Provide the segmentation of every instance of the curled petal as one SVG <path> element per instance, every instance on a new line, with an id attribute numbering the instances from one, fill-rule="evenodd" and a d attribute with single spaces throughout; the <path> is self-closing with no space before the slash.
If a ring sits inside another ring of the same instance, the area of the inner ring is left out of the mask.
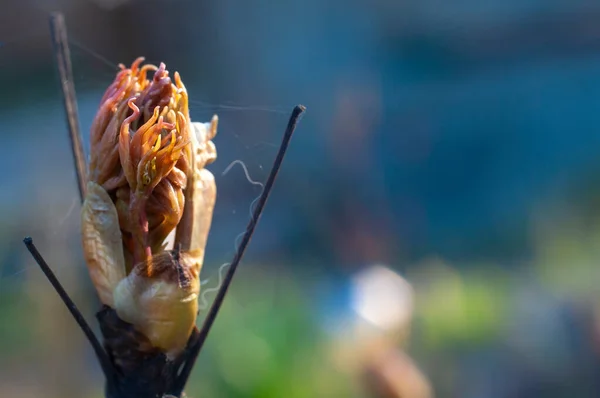
<path id="1" fill-rule="evenodd" d="M 154 127 L 159 119 L 160 107 L 155 107 L 153 114 L 148 120 L 148 121 L 138 128 L 131 141 L 131 147 L 135 148 L 131 154 L 133 163 L 137 163 L 141 157 L 145 150 L 148 150 L 148 143 L 150 139 L 151 134 L 155 131 Z"/>
<path id="2" fill-rule="evenodd" d="M 130 158 L 130 138 L 129 129 L 131 122 L 138 119 L 140 114 L 139 109 L 134 103 L 134 99 L 130 99 L 127 104 L 133 112 L 133 114 L 127 118 L 126 118 L 121 127 L 120 131 L 119 150 L 121 165 L 123 167 L 124 173 L 130 185 L 134 188 L 136 183 L 134 167 Z"/>

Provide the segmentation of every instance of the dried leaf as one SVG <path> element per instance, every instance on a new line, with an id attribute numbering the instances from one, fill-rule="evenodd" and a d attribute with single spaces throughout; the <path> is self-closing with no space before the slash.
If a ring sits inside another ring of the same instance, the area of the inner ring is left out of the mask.
<path id="1" fill-rule="evenodd" d="M 92 281 L 98 293 L 101 302 L 109 306 L 113 306 L 113 291 L 117 285 L 125 276 L 125 265 L 120 227 L 116 209 L 108 193 L 99 185 L 90 181 L 87 186 L 87 194 L 83 206 L 81 215 L 82 225 L 82 240 L 84 255 Z"/>

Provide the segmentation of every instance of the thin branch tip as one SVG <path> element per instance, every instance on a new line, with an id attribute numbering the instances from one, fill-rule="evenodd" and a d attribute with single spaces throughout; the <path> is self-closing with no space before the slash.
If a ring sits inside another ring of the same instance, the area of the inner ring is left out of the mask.
<path id="1" fill-rule="evenodd" d="M 77 182 L 81 200 L 85 197 L 86 181 L 86 163 L 79 123 L 78 111 L 70 53 L 65 20 L 63 14 L 59 12 L 54 12 L 50 14 L 49 20 L 51 37 L 56 66 L 60 77 L 60 83 L 69 135 L 74 163 L 77 175 Z"/>
<path id="2" fill-rule="evenodd" d="M 23 238 L 23 242 L 34 259 L 77 323 L 89 341 L 99 361 L 106 378 L 110 382 L 114 381 L 115 370 L 106 352 L 93 332 L 91 328 L 77 307 L 56 277 L 52 270 L 34 244 L 32 238 L 30 236 Z"/>

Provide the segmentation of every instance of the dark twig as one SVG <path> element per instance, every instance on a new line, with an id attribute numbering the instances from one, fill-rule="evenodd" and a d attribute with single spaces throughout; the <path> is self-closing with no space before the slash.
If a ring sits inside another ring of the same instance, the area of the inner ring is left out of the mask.
<path id="1" fill-rule="evenodd" d="M 25 245 L 51 284 L 62 300 L 65 305 L 84 333 L 92 346 L 99 361 L 102 369 L 109 383 L 114 379 L 114 369 L 106 353 L 90 327 L 72 300 L 66 292 L 56 277 L 53 272 L 35 246 L 31 237 L 26 237 L 24 240 Z"/>
<path id="2" fill-rule="evenodd" d="M 259 220 L 276 178 L 299 118 L 306 108 L 301 105 L 297 105 L 294 109 L 291 115 L 277 155 L 266 183 L 253 212 L 240 245 L 228 269 L 221 286 L 218 291 L 214 301 L 206 317 L 201 330 L 197 336 L 192 336 L 194 340 L 188 349 L 187 357 L 182 369 L 174 386 L 174 391 L 170 393 L 176 396 L 180 396 L 186 384 L 198 355 L 217 316 L 233 278 L 236 270 L 252 237 L 256 226 Z"/>
<path id="3" fill-rule="evenodd" d="M 67 36 L 67 31 L 64 16 L 60 13 L 53 13 L 50 17 L 50 28 L 53 47 L 61 82 L 61 86 L 70 139 L 77 175 L 77 179 L 81 200 L 85 197 L 86 182 L 86 164 L 79 125 L 78 112 L 70 54 Z"/>

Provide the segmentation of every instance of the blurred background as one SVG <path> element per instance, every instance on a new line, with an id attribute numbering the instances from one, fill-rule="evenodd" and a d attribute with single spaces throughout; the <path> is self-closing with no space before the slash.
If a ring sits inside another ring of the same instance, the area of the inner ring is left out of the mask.
<path id="1" fill-rule="evenodd" d="M 138 56 L 180 72 L 191 96 L 193 120 L 206 121 L 219 114 L 218 159 L 210 168 L 217 178 L 218 197 L 203 273 L 203 308 L 213 299 L 221 265 L 230 260 L 260 187 L 248 181 L 239 163 L 223 174 L 236 159 L 244 163 L 252 180 L 265 181 L 292 107 L 300 102 L 307 107 L 266 210 L 187 389 L 189 397 L 454 397 L 459 398 L 600 397 L 600 111 L 600 5 L 586 0 L 467 0 L 451 2 L 437 0 L 307 1 L 300 2 L 75 0 L 3 0 L 0 15 L 0 104 L 2 152 L 0 170 L 0 397 L 102 397 L 103 379 L 90 346 L 20 241 L 29 234 L 92 325 L 99 304 L 83 263 L 79 233 L 79 199 L 48 29 L 48 12 L 63 11 L 68 27 L 82 129 L 86 137 L 100 99 L 121 62 L 128 65 Z"/>

